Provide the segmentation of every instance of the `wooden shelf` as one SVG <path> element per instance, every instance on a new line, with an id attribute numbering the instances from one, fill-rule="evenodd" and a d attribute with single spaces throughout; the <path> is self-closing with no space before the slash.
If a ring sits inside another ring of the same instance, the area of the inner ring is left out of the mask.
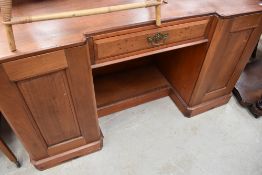
<path id="1" fill-rule="evenodd" d="M 98 114 L 100 117 L 115 112 L 134 106 L 138 105 L 142 103 L 163 97 L 168 95 L 170 87 L 166 79 L 154 65 L 145 66 L 130 70 L 113 73 L 100 76 L 94 78 L 94 83 L 95 89 L 96 99 L 98 110 Z"/>

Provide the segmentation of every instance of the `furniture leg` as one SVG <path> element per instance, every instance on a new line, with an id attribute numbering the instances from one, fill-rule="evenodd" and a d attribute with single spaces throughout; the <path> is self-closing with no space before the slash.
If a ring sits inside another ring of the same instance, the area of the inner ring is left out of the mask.
<path id="1" fill-rule="evenodd" d="M 257 44 L 254 50 L 250 59 L 250 61 L 252 61 L 256 58 L 257 54 L 258 44 Z"/>
<path id="2" fill-rule="evenodd" d="M 15 163 L 18 168 L 22 166 L 21 165 L 15 156 L 9 148 L 0 137 L 0 150 L 6 155 L 9 160 Z"/>
<path id="3" fill-rule="evenodd" d="M 257 108 L 261 110 L 262 110 L 262 96 L 260 100 L 258 100 L 257 104 Z"/>

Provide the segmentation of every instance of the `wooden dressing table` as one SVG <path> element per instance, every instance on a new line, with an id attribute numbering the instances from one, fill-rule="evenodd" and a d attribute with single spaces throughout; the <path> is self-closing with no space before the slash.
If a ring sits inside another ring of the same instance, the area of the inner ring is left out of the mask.
<path id="1" fill-rule="evenodd" d="M 262 8 L 257 0 L 169 0 L 168 4 L 162 6 L 162 16 L 163 24 L 159 27 L 155 26 L 153 8 L 143 9 L 72 19 L 49 21 L 14 26 L 16 41 L 18 50 L 13 53 L 9 51 L 3 27 L 0 28 L 0 109 L 28 152 L 33 165 L 40 170 L 46 169 L 68 160 L 100 150 L 102 146 L 103 137 L 98 124 L 98 118 L 139 104 L 166 96 L 170 96 L 184 115 L 190 117 L 227 103 L 230 99 L 232 90 L 247 62 L 262 32 Z M 42 14 L 48 12 L 54 12 L 121 4 L 123 0 L 103 0 L 98 2 L 94 1 L 70 0 L 61 1 L 57 0 L 35 1 L 15 1 L 13 12 L 14 16 L 18 16 L 22 14 Z M 125 0 L 125 2 L 139 2 L 140 0 Z"/>

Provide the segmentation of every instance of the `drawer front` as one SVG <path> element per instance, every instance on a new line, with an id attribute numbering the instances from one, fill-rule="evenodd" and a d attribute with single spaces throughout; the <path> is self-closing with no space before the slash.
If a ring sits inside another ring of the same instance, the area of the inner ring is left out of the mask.
<path id="1" fill-rule="evenodd" d="M 146 52 L 172 46 L 178 44 L 187 42 L 191 42 L 192 40 L 203 39 L 207 37 L 206 32 L 207 27 L 209 22 L 209 18 L 204 18 L 204 19 L 196 21 L 178 24 L 177 20 L 175 23 L 170 22 L 164 25 L 160 28 L 153 27 L 155 28 L 147 29 L 150 27 L 141 27 L 137 30 L 133 29 L 132 31 L 128 30 L 120 32 L 120 35 L 115 32 L 115 36 L 109 34 L 102 37 L 94 37 L 95 58 L 95 62 L 98 63 L 137 54 L 137 52 Z"/>

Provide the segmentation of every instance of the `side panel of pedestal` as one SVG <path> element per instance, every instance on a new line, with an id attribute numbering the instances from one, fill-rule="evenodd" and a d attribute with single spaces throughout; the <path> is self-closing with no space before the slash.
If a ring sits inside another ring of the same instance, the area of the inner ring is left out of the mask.
<path id="1" fill-rule="evenodd" d="M 224 104 L 228 102 L 231 96 L 231 93 L 240 75 L 249 59 L 262 31 L 262 14 L 253 14 L 249 15 L 235 17 L 224 19 L 217 17 L 214 21 L 210 28 L 209 37 L 209 43 L 198 47 L 186 48 L 184 52 L 178 51 L 164 55 L 165 62 L 159 64 L 160 68 L 171 84 L 173 88 L 170 95 L 181 111 L 187 116 L 193 116 Z"/>
<path id="2" fill-rule="evenodd" d="M 211 101 L 212 100 L 220 98 L 227 95 L 230 95 L 240 75 L 248 61 L 258 41 L 262 31 L 262 14 L 252 14 L 254 15 L 249 15 L 237 17 L 230 19 L 220 19 L 217 25 L 215 33 L 208 51 L 195 89 L 190 102 L 189 107 L 194 106 Z"/>
<path id="3" fill-rule="evenodd" d="M 38 55 L 4 63 L 0 67 L 0 100 L 1 111 L 26 148 L 34 165 L 40 169 L 45 169 L 67 160 L 101 149 L 102 143 L 101 134 L 98 124 L 92 77 L 92 74 L 90 69 L 89 54 L 85 46 L 78 47 L 55 51 L 47 54 Z"/>

